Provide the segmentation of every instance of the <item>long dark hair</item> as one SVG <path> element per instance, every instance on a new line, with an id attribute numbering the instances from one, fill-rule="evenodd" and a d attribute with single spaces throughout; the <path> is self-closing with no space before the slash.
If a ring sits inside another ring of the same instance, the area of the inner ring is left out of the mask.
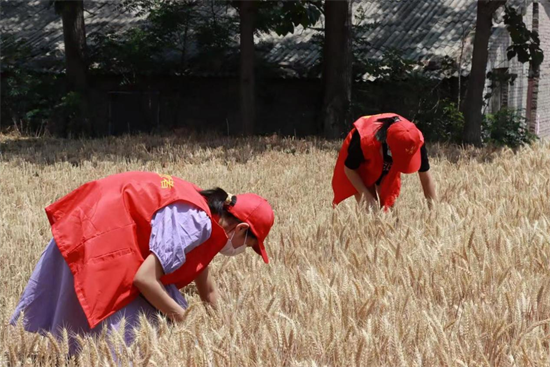
<path id="1" fill-rule="evenodd" d="M 383 124 L 377 131 L 375 136 L 378 141 L 382 143 L 386 143 L 387 135 L 388 128 L 394 123 L 400 120 L 398 116 L 393 116 L 395 117 L 382 118 L 377 120 L 378 122 L 382 122 Z"/>
<path id="2" fill-rule="evenodd" d="M 237 200 L 236 196 L 232 196 L 228 201 L 229 194 L 224 190 L 218 187 L 207 190 L 203 190 L 199 192 L 202 196 L 206 198 L 209 208 L 213 214 L 216 214 L 220 216 L 224 215 L 229 214 L 226 209 L 227 206 L 231 206 L 235 205 Z"/>

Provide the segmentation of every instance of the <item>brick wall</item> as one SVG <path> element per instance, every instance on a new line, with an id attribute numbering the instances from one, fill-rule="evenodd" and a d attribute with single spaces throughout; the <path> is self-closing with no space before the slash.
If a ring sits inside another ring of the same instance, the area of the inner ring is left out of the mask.
<path id="1" fill-rule="evenodd" d="M 510 85 L 508 91 L 508 108 L 521 110 L 525 110 L 527 103 L 527 97 L 528 75 L 529 68 L 527 64 L 522 64 L 517 61 L 517 57 L 509 61 L 507 60 L 507 47 L 511 44 L 511 40 L 502 19 L 495 24 L 495 29 L 490 39 L 487 72 L 494 69 L 507 68 L 510 74 L 517 74 L 517 77 L 513 85 Z M 532 12 L 530 6 L 524 16 L 524 21 L 530 30 L 531 25 L 531 16 Z M 492 103 L 489 103 L 484 112 L 491 113 L 498 112 L 491 109 Z M 489 92 L 489 86 L 490 82 L 486 80 L 486 93 Z"/>
<path id="2" fill-rule="evenodd" d="M 544 61 L 540 69 L 540 74 L 538 90 L 537 119 L 535 127 L 538 131 L 539 136 L 543 137 L 550 138 L 550 0 L 539 0 L 539 34 L 541 42 L 541 47 L 545 55 Z"/>
<path id="3" fill-rule="evenodd" d="M 526 116 L 529 67 L 527 63 L 523 64 L 519 63 L 516 57 L 510 61 L 507 60 L 507 48 L 510 44 L 511 40 L 503 23 L 498 23 L 490 41 L 487 71 L 500 68 L 508 68 L 510 74 L 517 74 L 517 78 L 513 85 L 510 86 L 508 92 L 508 107 L 521 110 Z M 540 72 L 536 107 L 537 109 L 534 115 L 534 129 L 537 134 L 542 137 L 550 137 L 550 0 L 538 0 L 539 6 L 539 34 L 541 41 L 541 47 L 545 54 L 545 59 L 541 67 Z M 524 21 L 528 29 L 532 29 L 533 21 L 533 6 L 531 3 L 526 9 L 524 13 Z M 489 113 L 494 113 L 491 106 L 499 104 L 488 103 L 484 112 Z M 490 83 L 486 82 L 486 94 L 489 90 L 488 87 Z"/>

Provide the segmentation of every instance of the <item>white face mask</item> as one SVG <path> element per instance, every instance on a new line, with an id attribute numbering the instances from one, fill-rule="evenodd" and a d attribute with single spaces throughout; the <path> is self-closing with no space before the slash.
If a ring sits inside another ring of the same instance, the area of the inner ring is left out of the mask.
<path id="1" fill-rule="evenodd" d="M 234 230 L 233 234 L 230 239 L 227 240 L 226 244 L 220 251 L 220 253 L 226 256 L 234 256 L 240 254 L 246 250 L 246 242 L 248 231 L 249 230 L 247 230 L 243 244 L 239 247 L 235 249 L 232 243 L 232 240 L 235 234 Z"/>

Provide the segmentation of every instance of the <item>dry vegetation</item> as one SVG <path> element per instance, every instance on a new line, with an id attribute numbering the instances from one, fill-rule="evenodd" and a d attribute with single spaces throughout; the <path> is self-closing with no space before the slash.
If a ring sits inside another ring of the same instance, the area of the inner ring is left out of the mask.
<path id="1" fill-rule="evenodd" d="M 0 136 L 0 352 L 1 365 L 114 365 L 117 357 L 122 365 L 147 366 L 550 366 L 550 145 L 539 144 L 515 153 L 510 150 L 468 150 L 431 146 L 431 163 L 441 201 L 433 211 L 428 211 L 416 175 L 406 176 L 396 211 L 386 213 L 363 214 L 351 200 L 333 211 L 330 181 L 339 144 L 325 141 L 282 140 L 275 138 L 240 140 L 143 137 L 87 141 L 27 140 Z M 147 325 L 140 330 L 135 345 L 125 348 L 115 334 L 95 340 L 81 338 L 82 353 L 72 359 L 63 358 L 67 343 L 6 326 L 9 318 L 41 253 L 51 236 L 43 207 L 84 182 L 126 170 L 147 170 L 176 175 L 205 187 L 218 185 L 232 192 L 252 191 L 267 197 L 276 211 L 276 222 L 267 244 L 272 261 L 268 267 L 252 253 L 234 258 L 217 257 L 212 264 L 224 303 L 217 313 L 204 308 L 192 288 L 186 290 L 191 305 L 185 322 L 172 327 L 161 321 L 158 331 Z M 108 342 L 116 346 L 116 357 L 108 351 Z"/>

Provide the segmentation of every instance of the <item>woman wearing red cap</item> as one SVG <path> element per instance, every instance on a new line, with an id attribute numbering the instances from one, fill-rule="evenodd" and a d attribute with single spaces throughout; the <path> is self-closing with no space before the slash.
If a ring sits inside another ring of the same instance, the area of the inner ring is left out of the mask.
<path id="1" fill-rule="evenodd" d="M 158 311 L 175 321 L 182 320 L 187 303 L 179 290 L 194 280 L 202 300 L 212 304 L 216 304 L 217 292 L 208 264 L 217 253 L 229 256 L 237 255 L 251 247 L 268 263 L 264 242 L 274 221 L 273 210 L 266 200 L 254 194 L 230 195 L 221 189 L 203 190 L 190 183 L 175 177 L 145 172 L 127 172 L 84 184 L 45 209 L 52 228 L 53 237 L 40 259 L 12 317 L 14 324 L 23 312 L 25 330 L 36 332 L 48 332 L 59 335 L 64 327 L 73 335 L 80 332 L 99 333 L 105 325 L 108 329 L 118 329 L 124 320 L 126 327 L 125 338 L 128 343 L 134 339 L 133 331 L 142 312 L 153 322 Z M 71 337 L 71 352 L 75 351 L 75 340 Z"/>
<path id="2" fill-rule="evenodd" d="M 364 201 L 371 207 L 381 206 L 387 208 L 393 206 L 400 192 L 401 184 L 401 173 L 408 174 L 418 172 L 422 188 L 430 206 L 435 198 L 435 186 L 429 171 L 429 163 L 422 133 L 418 129 L 415 124 L 394 113 L 386 113 L 377 115 L 363 117 L 354 122 L 354 127 L 347 136 L 340 151 L 333 177 L 332 184 L 334 193 L 333 206 L 353 195 L 358 201 Z"/>

